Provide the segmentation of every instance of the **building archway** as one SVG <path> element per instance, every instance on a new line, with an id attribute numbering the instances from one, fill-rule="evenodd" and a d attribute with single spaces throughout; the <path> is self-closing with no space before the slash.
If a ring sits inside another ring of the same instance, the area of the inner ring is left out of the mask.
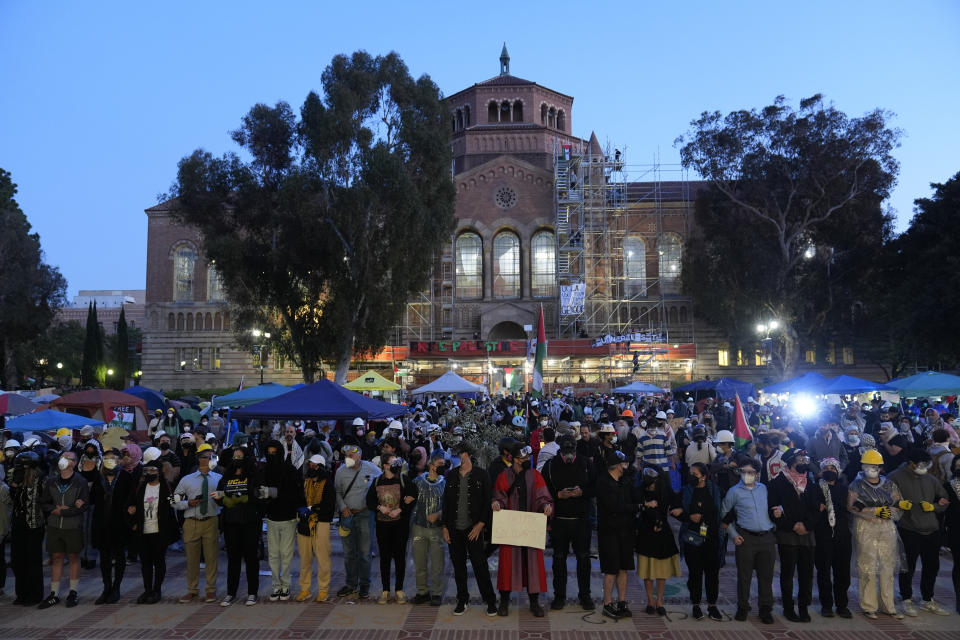
<path id="1" fill-rule="evenodd" d="M 526 340 L 527 336 L 521 325 L 511 321 L 503 321 L 493 326 L 489 332 L 487 339 L 489 341 L 524 340 Z"/>

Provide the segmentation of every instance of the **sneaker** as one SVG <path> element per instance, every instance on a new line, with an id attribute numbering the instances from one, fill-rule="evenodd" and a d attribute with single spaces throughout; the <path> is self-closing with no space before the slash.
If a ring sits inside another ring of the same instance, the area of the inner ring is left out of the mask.
<path id="1" fill-rule="evenodd" d="M 586 596 L 580 596 L 579 601 L 581 608 L 585 611 L 592 611 L 596 609 L 595 604 L 592 597 Z"/>
<path id="2" fill-rule="evenodd" d="M 366 588 L 361 588 L 358 593 L 358 598 L 361 600 L 365 600 L 369 598 L 369 589 L 368 587 Z"/>
<path id="3" fill-rule="evenodd" d="M 398 589 L 395 593 L 395 603 L 402 605 L 407 603 L 407 600 L 403 591 Z"/>
<path id="4" fill-rule="evenodd" d="M 323 603 L 327 601 L 328 597 L 328 593 L 325 591 L 320 591 L 315 601 L 318 603 Z"/>
<path id="5" fill-rule="evenodd" d="M 932 599 L 930 601 L 921 601 L 921 610 L 930 613 L 937 615 L 946 616 L 950 615 L 950 612 L 944 609 L 937 603 Z"/>
<path id="6" fill-rule="evenodd" d="M 235 600 L 235 596 L 228 594 L 224 596 L 224 597 L 220 603 L 220 606 L 224 607 L 228 607 L 233 604 L 234 600 Z"/>
<path id="7" fill-rule="evenodd" d="M 845 607 L 837 607 L 836 613 L 839 617 L 847 619 L 851 619 L 853 617 L 851 612 L 849 608 Z"/>
<path id="8" fill-rule="evenodd" d="M 281 596 L 282 590 L 279 589 L 275 589 L 271 594 L 268 599 L 272 602 L 275 602 L 279 600 Z"/>
<path id="9" fill-rule="evenodd" d="M 184 604 L 190 603 L 195 601 L 198 597 L 198 593 L 189 593 L 188 593 L 180 597 L 178 600 L 179 603 Z"/>
<path id="10" fill-rule="evenodd" d="M 703 611 L 699 605 L 692 605 L 692 612 L 691 616 L 696 620 L 701 620 L 705 617 Z"/>
<path id="11" fill-rule="evenodd" d="M 875 620 L 878 619 L 878 615 L 876 611 L 865 611 L 864 614 L 867 618 Z"/>
<path id="12" fill-rule="evenodd" d="M 619 601 L 617 607 L 617 612 L 619 617 L 626 618 L 632 617 L 632 613 L 628 607 L 626 601 Z"/>
<path id="13" fill-rule="evenodd" d="M 467 603 L 463 601 L 458 601 L 453 611 L 453 615 L 457 616 L 461 616 L 465 613 L 468 608 Z"/>
<path id="14" fill-rule="evenodd" d="M 279 599 L 282 601 L 288 601 L 290 598 L 290 593 L 288 589 L 282 589 L 280 592 Z"/>
<path id="15" fill-rule="evenodd" d="M 602 612 L 602 616 L 610 618 L 616 621 L 620 619 L 617 607 L 613 602 L 603 605 Z"/>
<path id="16" fill-rule="evenodd" d="M 723 616 L 716 605 L 708 605 L 708 616 L 711 620 L 716 621 L 723 621 Z"/>
<path id="17" fill-rule="evenodd" d="M 431 601 L 431 597 L 429 593 L 418 593 L 411 601 L 413 605 L 421 605 L 429 603 Z"/>
<path id="18" fill-rule="evenodd" d="M 302 591 L 296 596 L 295 601 L 298 602 L 303 602 L 311 598 L 311 593 L 308 591 Z"/>
<path id="19" fill-rule="evenodd" d="M 492 601 L 487 603 L 486 614 L 489 617 L 496 617 L 498 614 L 498 609 L 496 601 Z M 432 600 L 431 599 L 431 604 L 435 606 L 440 606 L 441 600 L 441 596 L 434 596 Z"/>
<path id="20" fill-rule="evenodd" d="M 381 596 L 377 599 L 377 604 L 386 605 L 389 601 L 389 591 L 382 591 Z"/>
<path id="21" fill-rule="evenodd" d="M 565 598 L 559 597 L 561 596 L 556 596 L 552 601 L 550 606 L 551 610 L 562 610 L 565 605 Z"/>
<path id="22" fill-rule="evenodd" d="M 748 610 L 745 608 L 738 608 L 735 615 L 734 619 L 737 621 L 746 621 L 748 616 Z"/>
<path id="23" fill-rule="evenodd" d="M 348 586 L 344 586 L 337 592 L 336 596 L 339 598 L 344 598 L 352 596 L 356 593 L 356 589 L 352 587 Z"/>
<path id="24" fill-rule="evenodd" d="M 903 602 L 903 613 L 907 616 L 914 617 L 918 617 L 918 612 L 912 599 L 905 599 Z"/>
<path id="25" fill-rule="evenodd" d="M 75 590 L 71 590 L 68 595 L 65 601 L 65 606 L 68 608 L 76 607 L 79 602 L 78 594 Z"/>
<path id="26" fill-rule="evenodd" d="M 54 593 L 56 592 L 52 592 L 38 605 L 38 609 L 46 609 L 56 605 L 60 603 L 60 598 Z"/>
<path id="27" fill-rule="evenodd" d="M 245 606 L 252 606 L 256 604 L 258 599 L 256 594 L 249 594 L 245 602 Z"/>
<path id="28" fill-rule="evenodd" d="M 901 620 L 905 617 L 904 613 L 902 613 L 896 610 L 895 610 L 891 612 L 884 612 L 885 614 L 890 616 L 897 620 Z"/>
<path id="29" fill-rule="evenodd" d="M 760 611 L 760 619 L 763 624 L 774 624 L 774 619 L 770 611 Z"/>

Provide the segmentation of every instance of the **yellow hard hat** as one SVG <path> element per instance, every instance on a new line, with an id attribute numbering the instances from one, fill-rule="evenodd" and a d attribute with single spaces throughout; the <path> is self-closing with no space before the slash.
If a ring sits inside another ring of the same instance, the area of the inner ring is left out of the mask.
<path id="1" fill-rule="evenodd" d="M 884 462 L 881 454 L 875 449 L 868 449 L 862 454 L 860 462 L 867 465 L 883 465 Z"/>
<path id="2" fill-rule="evenodd" d="M 205 451 L 211 451 L 214 449 L 208 444 L 204 443 L 199 446 L 197 450 L 197 454 L 201 453 Z"/>
<path id="3" fill-rule="evenodd" d="M 56 433 L 56 437 L 58 438 L 67 435 L 71 435 L 71 430 L 67 428 L 60 428 Z"/>

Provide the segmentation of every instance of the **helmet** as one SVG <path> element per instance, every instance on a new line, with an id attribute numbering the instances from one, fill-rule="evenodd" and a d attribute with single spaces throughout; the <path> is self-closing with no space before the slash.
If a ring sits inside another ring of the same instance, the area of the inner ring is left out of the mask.
<path id="1" fill-rule="evenodd" d="M 630 409 L 626 409 L 621 413 L 621 417 L 634 417 L 634 413 Z"/>
<path id="2" fill-rule="evenodd" d="M 19 449 L 21 446 L 20 442 L 10 439 L 5 442 L 4 446 L 4 450 L 13 449 Z"/>
<path id="3" fill-rule="evenodd" d="M 735 442 L 734 435 L 731 431 L 727 430 L 721 430 L 717 432 L 715 440 L 716 443 L 727 443 L 732 444 Z"/>
<path id="4" fill-rule="evenodd" d="M 202 444 L 198 447 L 197 452 L 199 454 L 205 451 L 212 451 L 214 447 L 211 447 L 211 445 L 205 443 L 203 444 Z"/>
<path id="5" fill-rule="evenodd" d="M 667 420 L 667 416 L 665 412 L 663 411 L 658 411 L 658 412 L 655 417 L 659 420 Z"/>
<path id="6" fill-rule="evenodd" d="M 148 447 L 143 453 L 142 459 L 144 464 L 157 460 L 161 455 L 161 450 L 156 447 Z"/>
<path id="7" fill-rule="evenodd" d="M 18 466 L 34 468 L 38 467 L 40 462 L 40 457 L 36 452 L 30 451 L 25 451 L 18 454 L 15 458 L 15 464 Z"/>
<path id="8" fill-rule="evenodd" d="M 364 426 L 365 424 L 363 418 L 358 417 L 353 420 L 352 426 Z"/>
<path id="9" fill-rule="evenodd" d="M 860 462 L 867 465 L 882 465 L 884 461 L 880 453 L 875 449 L 868 449 L 862 454 Z"/>
<path id="10" fill-rule="evenodd" d="M 526 419 L 522 416 L 518 415 L 513 417 L 512 422 L 512 426 L 519 428 L 526 428 Z"/>
<path id="11" fill-rule="evenodd" d="M 72 434 L 71 430 L 67 428 L 60 428 L 56 433 L 56 437 L 59 438 L 63 436 L 67 436 Z"/>

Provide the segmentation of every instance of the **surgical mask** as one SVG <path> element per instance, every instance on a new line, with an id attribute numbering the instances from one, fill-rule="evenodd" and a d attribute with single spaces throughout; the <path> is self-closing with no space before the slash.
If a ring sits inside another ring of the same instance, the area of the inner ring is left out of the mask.
<path id="1" fill-rule="evenodd" d="M 879 477 L 879 470 L 875 467 L 868 467 L 863 469 L 863 472 L 866 477 L 871 479 L 875 479 Z"/>
<path id="2" fill-rule="evenodd" d="M 756 480 L 756 473 L 741 473 L 741 479 L 744 484 L 749 486 L 755 484 Z"/>
<path id="3" fill-rule="evenodd" d="M 613 435 L 611 439 L 611 443 L 616 444 L 618 441 L 618 437 L 617 435 Z"/>
<path id="4" fill-rule="evenodd" d="M 356 461 L 355 459 L 351 457 L 347 457 L 344 462 L 344 463 L 348 468 L 352 468 L 356 465 Z"/>
<path id="5" fill-rule="evenodd" d="M 924 466 L 922 467 L 917 467 L 914 469 L 914 473 L 918 475 L 924 475 L 928 472 L 928 468 Z"/>
<path id="6" fill-rule="evenodd" d="M 171 412 L 167 414 L 168 419 L 169 418 L 172 418 L 174 415 L 175 414 Z"/>
<path id="7" fill-rule="evenodd" d="M 62 471 L 67 469 L 70 465 L 70 460 L 66 458 L 61 458 L 58 462 L 58 468 Z"/>
<path id="8" fill-rule="evenodd" d="M 116 469 L 118 462 L 115 458 L 105 458 L 102 463 L 104 468 L 108 470 Z"/>

